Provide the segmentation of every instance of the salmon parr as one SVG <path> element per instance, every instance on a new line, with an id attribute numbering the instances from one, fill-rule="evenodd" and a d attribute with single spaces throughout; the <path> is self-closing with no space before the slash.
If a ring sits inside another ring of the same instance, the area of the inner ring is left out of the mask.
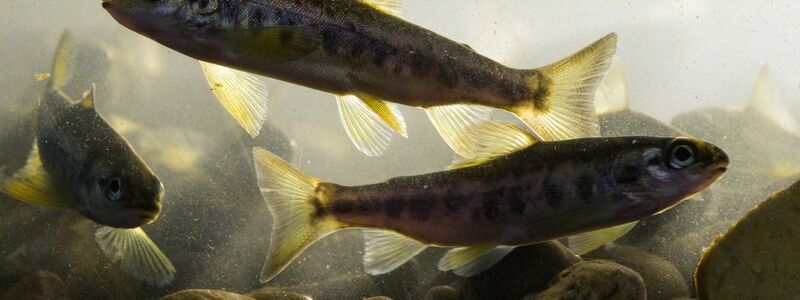
<path id="1" fill-rule="evenodd" d="M 498 261 L 514 247 L 567 237 L 571 248 L 580 254 L 625 234 L 638 220 L 670 208 L 716 181 L 726 170 L 729 160 L 724 152 L 711 144 L 687 138 L 626 137 L 612 138 L 589 138 L 564 141 L 534 143 L 534 138 L 515 126 L 496 122 L 485 122 L 471 128 L 470 133 L 481 150 L 476 160 L 462 162 L 447 171 L 415 176 L 395 178 L 382 183 L 360 186 L 344 186 L 327 182 L 304 175 L 264 149 L 254 149 L 260 187 L 273 217 L 274 226 L 270 251 L 261 279 L 267 282 L 289 264 L 294 257 L 316 240 L 336 230 L 351 227 L 365 228 L 365 268 L 369 274 L 381 274 L 393 270 L 429 246 L 453 247 L 438 264 L 441 271 L 454 270 L 456 274 L 467 276 L 481 272 Z"/>
<path id="2" fill-rule="evenodd" d="M 593 91 L 606 70 L 616 48 L 616 34 L 610 34 L 577 53 L 551 65 L 535 69 L 513 69 L 483 56 L 468 47 L 406 21 L 395 14 L 400 1 L 354 0 L 308 1 L 286 0 L 191 0 L 105 0 L 102 5 L 123 25 L 173 49 L 200 60 L 302 85 L 337 95 L 342 120 L 351 139 L 361 151 L 369 155 L 380 155 L 388 146 L 391 130 L 406 136 L 405 122 L 399 112 L 388 102 L 424 108 L 441 135 L 454 150 L 465 157 L 475 157 L 467 141 L 457 132 L 487 117 L 489 106 L 515 112 L 542 140 L 556 140 L 597 135 L 597 122 L 592 103 Z M 251 134 L 257 130 L 258 104 L 229 104 L 229 110 Z M 211 82 L 235 84 L 235 74 L 204 65 Z M 224 91 L 215 91 L 223 103 L 244 101 L 247 97 L 228 97 Z"/>
<path id="3" fill-rule="evenodd" d="M 34 114 L 35 138 L 25 165 L 9 177 L 0 176 L 0 192 L 23 202 L 39 206 L 71 209 L 102 226 L 95 232 L 95 237 L 102 251 L 124 271 L 136 278 L 158 286 L 168 284 L 174 277 L 175 269 L 167 258 L 140 227 L 153 222 L 158 218 L 165 189 L 160 180 L 136 153 L 124 138 L 115 131 L 96 110 L 94 89 L 88 90 L 78 102 L 68 96 L 63 89 L 71 75 L 72 40 L 66 32 L 62 37 L 54 60 L 51 78 Z"/>

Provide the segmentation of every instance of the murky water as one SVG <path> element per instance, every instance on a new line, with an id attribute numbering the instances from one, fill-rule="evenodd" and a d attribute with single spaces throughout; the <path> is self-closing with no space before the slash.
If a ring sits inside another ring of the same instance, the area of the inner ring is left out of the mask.
<path id="1" fill-rule="evenodd" d="M 403 106 L 410 138 L 395 139 L 382 157 L 366 157 L 349 142 L 332 95 L 265 78 L 271 85 L 268 124 L 260 137 L 252 141 L 214 98 L 195 60 L 168 49 L 117 24 L 96 1 L 4 0 L 0 23 L 0 169 L 6 177 L 22 166 L 33 141 L 29 118 L 46 84 L 34 76 L 49 70 L 59 35 L 68 28 L 78 43 L 77 69 L 65 91 L 75 98 L 96 83 L 98 110 L 132 145 L 161 178 L 167 191 L 160 219 L 145 229 L 174 263 L 178 273 L 173 283 L 163 288 L 154 288 L 129 277 L 104 257 L 94 241 L 95 224 L 68 210 L 33 207 L 0 194 L 0 295 L 25 276 L 40 270 L 56 273 L 73 299 L 121 299 L 156 298 L 187 288 L 221 289 L 245 293 L 267 286 L 285 288 L 321 299 L 353 299 L 384 294 L 395 299 L 420 299 L 433 285 L 449 285 L 480 291 L 469 295 L 480 299 L 512 271 L 495 271 L 498 276 L 471 281 L 435 270 L 440 250 L 430 250 L 394 273 L 373 277 L 362 271 L 362 235 L 356 230 L 335 233 L 311 247 L 294 263 L 266 286 L 257 280 L 268 248 L 272 220 L 257 187 L 250 149 L 254 146 L 266 147 L 309 174 L 347 185 L 374 183 L 394 177 L 444 170 L 455 156 L 437 134 L 422 110 Z M 800 138 L 773 123 L 768 117 L 746 110 L 759 70 L 768 65 L 777 100 L 797 123 L 800 116 L 800 61 L 795 58 L 800 45 L 800 5 L 790 2 L 667 1 L 660 3 L 557 1 L 437 1 L 407 0 L 405 19 L 469 45 L 476 51 L 512 67 L 526 68 L 548 64 L 613 31 L 620 35 L 616 59 L 625 71 L 630 109 L 654 118 L 636 121 L 624 116 L 605 116 L 619 122 L 603 123 L 608 135 L 665 135 L 652 127 L 659 122 L 722 147 L 731 155 L 732 165 L 727 176 L 698 197 L 660 215 L 648 219 L 616 243 L 640 252 L 598 251 L 589 256 L 616 259 L 647 278 L 646 273 L 668 273 L 676 278 L 659 281 L 663 293 L 650 296 L 694 296 L 691 275 L 705 245 L 768 195 L 800 179 Z M 637 259 L 642 250 L 658 257 Z M 494 117 L 509 120 L 508 113 L 496 111 Z M 541 289 L 548 279 L 528 290 Z"/>

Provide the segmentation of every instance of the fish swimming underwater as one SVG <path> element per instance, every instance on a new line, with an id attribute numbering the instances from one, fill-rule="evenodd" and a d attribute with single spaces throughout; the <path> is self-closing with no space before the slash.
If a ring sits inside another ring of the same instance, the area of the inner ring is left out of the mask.
<path id="1" fill-rule="evenodd" d="M 727 170 L 728 158 L 722 150 L 708 143 L 686 138 L 626 137 L 594 138 L 535 143 L 535 138 L 517 126 L 499 122 L 484 122 L 470 128 L 467 133 L 477 144 L 479 158 L 456 164 L 452 170 L 415 176 L 394 178 L 381 183 L 359 186 L 342 186 L 305 175 L 266 150 L 255 148 L 254 153 L 260 188 L 273 217 L 273 230 L 270 251 L 261 276 L 261 281 L 268 281 L 280 272 L 310 244 L 335 230 L 353 227 L 365 228 L 365 270 L 371 274 L 382 274 L 395 269 L 429 246 L 453 247 L 438 264 L 441 271 L 454 270 L 456 274 L 467 276 L 479 273 L 496 263 L 514 247 L 571 236 L 570 247 L 580 250 L 599 246 L 625 233 L 640 219 L 660 212 L 699 192 L 714 182 Z"/>
<path id="2" fill-rule="evenodd" d="M 251 76 L 227 67 L 275 78 L 337 95 L 341 117 L 349 136 L 359 150 L 371 156 L 381 155 L 388 147 L 393 131 L 406 137 L 405 122 L 393 103 L 425 108 L 434 125 L 451 148 L 464 157 L 474 157 L 473 149 L 468 148 L 471 142 L 459 134 L 464 129 L 485 119 L 493 107 L 513 112 L 529 126 L 540 140 L 557 140 L 597 135 L 597 121 L 592 101 L 593 93 L 616 51 L 616 35 L 612 33 L 565 59 L 537 69 L 516 69 L 505 66 L 477 53 L 469 47 L 406 21 L 396 15 L 401 1 L 367 0 L 296 1 L 282 0 L 202 0 L 103 0 L 103 6 L 120 24 L 177 51 L 202 61 L 213 90 L 229 111 L 252 136 L 256 135 L 266 110 L 261 96 L 246 90 L 262 91 Z"/>
<path id="3" fill-rule="evenodd" d="M 35 112 L 35 141 L 25 166 L 9 177 L 0 179 L 0 192 L 18 200 L 34 205 L 70 209 L 103 226 L 97 230 L 95 237 L 101 249 L 112 261 L 117 262 L 124 271 L 136 278 L 158 286 L 168 284 L 174 277 L 175 269 L 167 258 L 140 227 L 153 222 L 158 218 L 165 189 L 159 179 L 139 157 L 126 141 L 110 127 L 94 107 L 94 89 L 87 91 L 81 101 L 74 101 L 62 91 L 70 75 L 71 39 L 69 34 L 64 33 L 55 56 L 51 78 Z"/>

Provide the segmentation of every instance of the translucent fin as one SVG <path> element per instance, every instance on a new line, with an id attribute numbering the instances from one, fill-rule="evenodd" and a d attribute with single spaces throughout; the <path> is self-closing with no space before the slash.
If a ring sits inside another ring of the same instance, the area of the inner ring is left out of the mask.
<path id="1" fill-rule="evenodd" d="M 475 158 L 475 153 L 472 147 L 475 143 L 474 137 L 464 132 L 472 126 L 488 119 L 492 109 L 487 107 L 471 105 L 449 105 L 447 106 L 439 106 L 427 108 L 426 111 L 434 126 L 447 144 L 457 153 L 463 157 L 468 158 Z"/>
<path id="2" fill-rule="evenodd" d="M 608 71 L 599 85 L 595 93 L 595 106 L 597 114 L 600 115 L 609 113 L 625 111 L 629 109 L 629 105 L 627 95 L 627 89 L 624 76 L 624 73 L 620 63 L 614 62 L 610 66 Z"/>
<path id="3" fill-rule="evenodd" d="M 58 191 L 55 187 L 50 177 L 43 168 L 39 153 L 37 142 L 34 139 L 34 144 L 24 167 L 16 172 L 12 177 L 0 179 L 0 191 L 11 197 L 30 204 L 49 207 L 63 207 L 68 208 L 78 206 L 78 200 L 68 196 L 68 194 Z"/>
<path id="4" fill-rule="evenodd" d="M 70 74 L 72 74 L 74 49 L 74 44 L 71 33 L 65 30 L 62 34 L 53 59 L 51 74 L 51 86 L 58 89 L 64 87 L 68 82 Z"/>
<path id="5" fill-rule="evenodd" d="M 514 247 L 508 246 L 482 245 L 477 246 L 457 248 L 448 251 L 440 261 L 438 265 L 439 270 L 444 271 L 454 270 L 455 275 L 468 277 L 478 274 L 488 269 L 499 261 L 514 249 Z"/>
<path id="6" fill-rule="evenodd" d="M 259 187 L 273 219 L 273 227 L 269 253 L 261 273 L 261 281 L 266 282 L 272 279 L 284 269 L 304 250 L 314 242 L 342 226 L 332 218 L 325 215 L 322 199 L 318 199 L 315 193 L 320 181 L 303 174 L 275 155 L 261 148 L 254 148 L 253 152 Z"/>
<path id="7" fill-rule="evenodd" d="M 767 67 L 764 66 L 755 85 L 750 105 L 751 109 L 771 120 L 775 124 L 787 131 L 800 136 L 800 121 L 792 115 L 791 111 L 782 105 L 775 92 L 773 81 L 770 76 Z"/>
<path id="8" fill-rule="evenodd" d="M 81 107 L 89 109 L 94 109 L 95 107 L 95 99 L 96 85 L 94 84 L 93 83 L 91 89 L 86 91 L 83 95 L 81 101 L 78 103 Z"/>
<path id="9" fill-rule="evenodd" d="M 403 7 L 403 0 L 359 0 L 359 2 L 363 3 L 372 7 L 382 12 L 399 17 L 402 15 Z"/>
<path id="10" fill-rule="evenodd" d="M 523 129 L 516 125 L 509 123 L 497 121 L 487 121 L 482 123 L 474 125 L 466 130 L 465 135 L 467 140 L 471 143 L 468 147 L 473 154 L 475 158 L 459 161 L 450 166 L 450 169 L 463 168 L 478 165 L 494 159 L 514 152 L 532 145 L 536 142 L 535 138 Z"/>
<path id="11" fill-rule="evenodd" d="M 531 86 L 543 92 L 539 96 L 524 104 L 511 108 L 535 133 L 541 140 L 547 141 L 591 137 L 595 137 L 599 135 L 598 121 L 593 100 L 597 86 L 607 69 L 616 50 L 617 37 L 615 33 L 611 33 L 575 54 L 551 65 L 531 71 L 530 82 Z"/>
<path id="12" fill-rule="evenodd" d="M 176 271 L 171 262 L 159 248 L 147 235 L 141 228 L 129 229 L 121 229 L 109 227 L 101 227 L 96 231 L 95 236 L 96 241 L 107 257 L 114 263 L 118 263 L 121 269 L 135 278 L 154 286 L 161 287 L 167 285 L 174 279 Z"/>
<path id="13" fill-rule="evenodd" d="M 568 237 L 568 246 L 575 254 L 582 255 L 600 247 L 623 236 L 633 229 L 638 222 L 632 222 L 624 224 L 593 231 L 587 232 L 573 236 Z"/>
<path id="14" fill-rule="evenodd" d="M 353 95 L 348 95 L 344 96 L 337 96 L 337 101 L 341 119 L 344 126 L 349 137 L 358 150 L 369 156 L 380 156 L 388 149 L 392 136 L 392 129 L 405 137 L 406 135 L 406 125 L 404 119 L 394 104 L 390 104 L 386 102 L 374 99 L 366 98 L 366 100 Z"/>
<path id="15" fill-rule="evenodd" d="M 210 87 L 220 102 L 226 109 L 246 131 L 252 137 L 257 137 L 266 118 L 269 93 L 266 83 L 257 76 L 252 74 L 222 66 L 200 61 L 200 63 Z"/>
<path id="16" fill-rule="evenodd" d="M 274 61 L 289 61 L 301 58 L 319 49 L 322 42 L 320 37 L 317 33 L 302 26 L 286 25 L 288 26 L 273 26 L 253 29 L 235 30 L 224 31 L 220 34 L 229 41 L 229 45 L 235 45 L 237 51 L 241 51 L 245 54 L 254 55 L 267 58 Z"/>
<path id="17" fill-rule="evenodd" d="M 364 229 L 364 236 L 365 243 L 364 264 L 365 270 L 368 274 L 377 275 L 388 273 L 402 265 L 425 249 L 427 245 L 415 240 L 391 231 L 381 230 L 374 230 Z"/>

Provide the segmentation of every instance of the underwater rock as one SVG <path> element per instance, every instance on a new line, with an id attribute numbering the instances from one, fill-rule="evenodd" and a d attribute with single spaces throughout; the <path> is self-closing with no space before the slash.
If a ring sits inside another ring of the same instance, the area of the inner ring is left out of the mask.
<path id="1" fill-rule="evenodd" d="M 645 284 L 641 276 L 629 268 L 610 261 L 600 260 L 593 260 L 578 263 L 557 275 L 548 289 L 540 293 L 532 293 L 522 299 L 529 300 L 565 299 L 647 299 Z"/>
<path id="2" fill-rule="evenodd" d="M 239 294 L 236 293 L 218 290 L 193 289 L 191 290 L 187 290 L 181 291 L 162 297 L 161 300 L 256 300 L 256 298 Z M 276 299 L 285 299 L 283 298 L 273 298 Z M 287 299 L 294 299 L 292 298 L 284 298 Z"/>
<path id="3" fill-rule="evenodd" d="M 60 277 L 53 273 L 45 271 L 37 271 L 23 278 L 3 294 L 0 299 L 29 299 L 46 300 L 69 299 L 67 287 Z"/>
<path id="4" fill-rule="evenodd" d="M 436 286 L 432 288 L 423 296 L 422 300 L 457 300 L 461 298 L 459 292 L 454 288 L 450 286 Z"/>
<path id="5" fill-rule="evenodd" d="M 274 288 L 264 288 L 248 294 L 248 296 L 252 297 L 258 300 L 313 300 L 310 296 L 302 294 L 296 293 Z"/>
<path id="6" fill-rule="evenodd" d="M 697 268 L 695 279 L 699 299 L 793 299 L 800 293 L 800 251 L 800 226 L 797 222 L 797 217 L 800 213 L 800 181 L 789 188 L 774 195 L 751 211 L 724 235 L 716 239 L 705 252 Z"/>
<path id="7" fill-rule="evenodd" d="M 583 259 L 590 258 L 606 259 L 620 264 L 630 268 L 637 272 L 645 282 L 647 289 L 647 298 L 652 300 L 663 299 L 669 300 L 677 297 L 690 296 L 689 288 L 682 273 L 671 263 L 660 257 L 650 253 L 633 247 L 621 245 L 609 244 L 585 255 Z"/>
<path id="8" fill-rule="evenodd" d="M 527 294 L 544 290 L 551 278 L 563 270 L 579 262 L 580 258 L 558 242 L 548 242 L 515 248 L 510 254 L 490 269 L 472 277 L 462 278 L 453 285 L 460 290 L 462 298 L 467 299 L 519 299 Z"/>

